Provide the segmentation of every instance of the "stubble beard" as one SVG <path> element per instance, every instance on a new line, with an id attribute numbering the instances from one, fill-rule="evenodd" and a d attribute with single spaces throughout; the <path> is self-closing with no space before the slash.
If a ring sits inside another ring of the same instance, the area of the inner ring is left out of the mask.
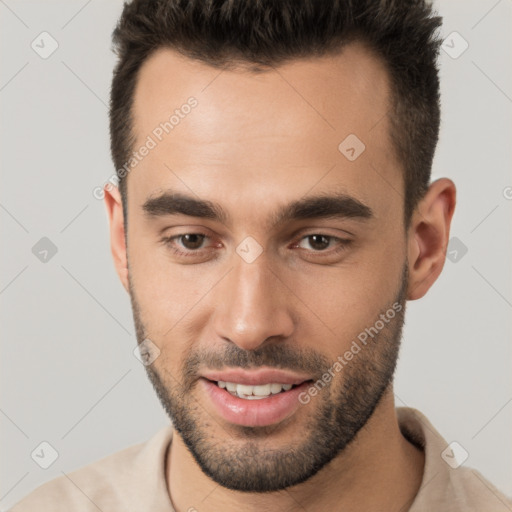
<path id="1" fill-rule="evenodd" d="M 397 362 L 405 313 L 408 269 L 405 263 L 400 285 L 393 304 L 401 304 L 401 309 L 341 371 L 335 379 L 306 404 L 311 410 L 300 433 L 291 430 L 287 437 L 294 440 L 279 448 L 268 448 L 268 438 L 284 429 L 293 429 L 293 421 L 268 427 L 249 427 L 234 425 L 218 425 L 216 421 L 199 403 L 193 393 L 196 388 L 199 366 L 211 368 L 233 367 L 254 368 L 265 366 L 289 369 L 321 377 L 334 363 L 313 350 L 299 352 L 288 344 L 280 343 L 269 345 L 254 351 L 245 351 L 232 343 L 227 345 L 223 353 L 199 351 L 192 351 L 185 361 L 180 375 L 173 375 L 164 367 L 158 370 L 156 363 L 146 367 L 147 373 L 161 403 L 188 449 L 203 472 L 220 485 L 231 490 L 258 493 L 278 491 L 307 481 L 341 453 L 354 439 L 373 414 L 385 392 L 391 386 Z M 140 308 L 130 282 L 130 293 L 137 338 L 139 345 L 146 337 L 147 331 L 142 321 Z M 214 431 L 226 434 L 224 440 L 212 437 Z"/>

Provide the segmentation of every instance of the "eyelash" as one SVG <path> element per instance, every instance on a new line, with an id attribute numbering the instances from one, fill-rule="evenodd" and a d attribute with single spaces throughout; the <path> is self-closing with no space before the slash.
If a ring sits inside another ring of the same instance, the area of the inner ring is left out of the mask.
<path id="1" fill-rule="evenodd" d="M 196 256 L 201 253 L 204 249 L 191 250 L 183 251 L 177 248 L 173 245 L 174 239 L 179 239 L 187 235 L 197 235 L 204 236 L 206 240 L 210 237 L 203 233 L 195 233 L 191 232 L 189 233 L 184 233 L 179 235 L 175 235 L 168 237 L 161 238 L 161 242 L 169 248 L 173 254 L 182 257 L 192 257 Z"/>
<path id="2" fill-rule="evenodd" d="M 298 241 L 293 243 L 294 248 L 303 240 L 313 236 L 321 236 L 333 241 L 338 242 L 337 248 L 333 250 L 318 250 L 318 251 L 299 248 L 300 249 L 319 255 L 325 254 L 331 256 L 336 255 L 347 250 L 348 246 L 352 243 L 352 239 L 344 239 L 330 235 L 326 235 L 319 232 L 315 232 L 301 237 Z M 209 236 L 203 233 L 197 233 L 191 232 L 189 233 L 185 233 L 162 238 L 161 241 L 166 247 L 170 249 L 172 253 L 180 257 L 192 257 L 200 255 L 205 249 L 189 250 L 184 251 L 176 248 L 174 245 L 174 241 L 188 235 L 199 235 L 205 237 L 204 240 L 211 238 Z"/>

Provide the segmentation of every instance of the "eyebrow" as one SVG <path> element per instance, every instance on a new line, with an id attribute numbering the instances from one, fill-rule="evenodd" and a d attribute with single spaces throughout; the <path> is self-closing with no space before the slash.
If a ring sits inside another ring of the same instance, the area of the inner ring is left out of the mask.
<path id="1" fill-rule="evenodd" d="M 270 217 L 269 225 L 274 226 L 295 220 L 301 220 L 329 218 L 347 218 L 363 220 L 369 220 L 375 217 L 371 208 L 352 196 L 342 193 L 325 193 L 320 195 L 305 197 L 279 207 Z M 150 197 L 143 203 L 142 208 L 147 217 L 151 218 L 176 215 L 182 215 L 213 220 L 225 224 L 229 223 L 229 214 L 218 204 L 181 193 L 171 191 L 167 191 L 156 197 Z"/>

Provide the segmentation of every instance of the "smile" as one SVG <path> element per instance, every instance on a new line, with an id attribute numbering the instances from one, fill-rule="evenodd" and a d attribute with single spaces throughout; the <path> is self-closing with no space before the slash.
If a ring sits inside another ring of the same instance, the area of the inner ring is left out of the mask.
<path id="1" fill-rule="evenodd" d="M 248 400 L 255 400 L 267 398 L 273 395 L 278 394 L 284 391 L 289 391 L 295 385 L 276 383 L 270 383 L 259 385 L 248 385 L 233 383 L 234 382 L 217 381 L 216 383 L 219 388 L 226 389 L 231 395 Z"/>

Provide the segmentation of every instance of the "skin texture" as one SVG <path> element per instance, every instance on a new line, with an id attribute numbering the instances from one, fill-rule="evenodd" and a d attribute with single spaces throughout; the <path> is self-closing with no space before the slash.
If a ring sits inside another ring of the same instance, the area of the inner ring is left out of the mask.
<path id="1" fill-rule="evenodd" d="M 138 340 L 151 339 L 162 353 L 147 370 L 163 404 L 184 430 L 174 437 L 168 456 L 167 473 L 170 496 L 177 512 L 194 507 L 201 511 L 270 510 L 400 510 L 413 500 L 422 479 L 424 455 L 401 435 L 396 419 L 391 378 L 398 351 L 402 319 L 399 314 L 380 332 L 377 340 L 362 351 L 311 402 L 272 428 L 249 429 L 228 423 L 218 415 L 196 379 L 212 363 L 262 365 L 306 370 L 316 378 L 395 302 L 419 299 L 429 290 L 443 268 L 456 196 L 454 182 L 445 178 L 433 182 L 406 229 L 403 224 L 404 189 L 401 166 L 392 152 L 387 114 L 390 108 L 388 75 L 380 61 L 359 44 L 352 44 L 336 56 L 294 61 L 259 74 L 242 69 L 219 71 L 169 50 L 159 50 L 142 66 L 135 94 L 134 129 L 138 148 L 161 122 L 194 95 L 199 104 L 137 164 L 128 177 L 128 224 L 125 231 L 120 195 L 116 188 L 105 188 L 105 201 L 110 222 L 112 254 L 121 282 L 131 296 Z M 306 218 L 273 225 L 275 209 L 301 198 L 336 192 L 351 196 L 371 208 L 373 218 Z M 184 215 L 150 216 L 143 211 L 143 203 L 167 190 L 214 202 L 224 209 L 227 217 L 221 221 Z M 177 256 L 172 247 L 188 252 L 180 238 L 165 246 L 161 238 L 199 232 L 208 235 L 197 256 Z M 367 148 L 355 161 L 348 161 L 337 146 L 350 134 L 356 134 Z M 250 235 L 264 251 L 250 264 L 240 257 L 235 248 Z M 281 477 L 282 489 L 267 493 L 234 491 L 242 483 L 269 485 Z M 326 440 L 338 435 L 338 443 L 332 443 L 330 463 L 325 455 L 320 468 L 310 468 Z M 322 251 L 307 235 L 334 236 Z M 321 415 L 342 404 L 344 415 L 329 421 Z M 226 461 L 240 478 L 229 489 Z M 297 484 L 286 487 L 282 467 Z M 337 252 L 338 238 L 352 240 Z M 283 456 L 296 454 L 295 465 Z"/>

